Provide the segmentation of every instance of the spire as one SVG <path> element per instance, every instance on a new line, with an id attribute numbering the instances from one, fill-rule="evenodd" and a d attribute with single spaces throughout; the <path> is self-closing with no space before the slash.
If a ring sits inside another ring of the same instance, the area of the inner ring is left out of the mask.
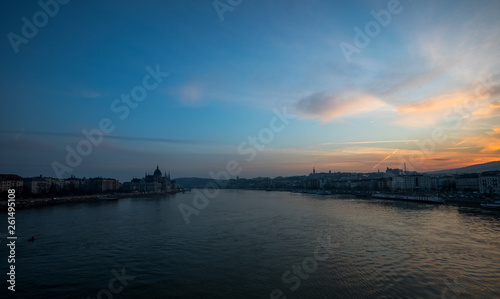
<path id="1" fill-rule="evenodd" d="M 159 165 L 157 163 L 157 170 L 159 170 Z"/>

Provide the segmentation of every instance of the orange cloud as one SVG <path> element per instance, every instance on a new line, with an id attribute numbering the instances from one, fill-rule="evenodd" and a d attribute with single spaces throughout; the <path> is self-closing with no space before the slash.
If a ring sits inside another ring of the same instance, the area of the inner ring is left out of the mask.
<path id="1" fill-rule="evenodd" d="M 396 124 L 404 126 L 425 127 L 432 126 L 443 120 L 446 116 L 447 113 L 453 113 L 454 109 L 462 105 L 471 101 L 471 96 L 461 93 L 453 93 L 449 94 L 441 95 L 425 99 L 420 101 L 402 105 L 394 108 L 400 116 L 400 119 L 396 121 Z"/>
<path id="2" fill-rule="evenodd" d="M 462 149 L 472 149 L 466 152 L 469 154 L 473 153 L 492 154 L 500 154 L 500 127 L 495 127 L 489 131 L 482 133 L 474 132 L 462 134 L 464 139 L 453 147 L 447 148 L 447 150 L 464 148 Z M 460 147 L 456 146 L 460 145 Z"/>
<path id="3" fill-rule="evenodd" d="M 486 139 L 487 144 L 483 150 L 480 152 L 485 153 L 495 153 L 500 154 L 500 127 L 495 127 L 492 132 L 488 132 L 487 134 L 488 136 L 487 141 Z"/>
<path id="4" fill-rule="evenodd" d="M 369 94 L 359 94 L 345 93 L 337 95 L 322 93 L 317 93 L 302 99 L 296 104 L 297 112 L 300 115 L 306 118 L 320 118 L 324 123 L 336 118 L 340 118 L 369 112 L 388 106 L 385 102 Z"/>
<path id="5" fill-rule="evenodd" d="M 474 86 L 462 89 L 461 91 L 435 96 L 422 100 L 398 106 L 394 108 L 399 113 L 399 118 L 395 123 L 402 126 L 421 127 L 425 127 L 434 126 L 442 122 L 448 122 L 452 120 L 456 123 L 456 119 L 461 119 L 470 118 L 476 120 L 484 118 L 490 118 L 500 111 L 500 102 L 490 103 L 490 99 L 499 94 L 498 85 L 485 91 L 480 82 Z"/>

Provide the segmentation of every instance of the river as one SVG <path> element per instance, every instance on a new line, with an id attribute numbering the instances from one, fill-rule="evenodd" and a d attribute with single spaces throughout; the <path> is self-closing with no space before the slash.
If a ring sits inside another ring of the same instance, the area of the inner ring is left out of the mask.
<path id="1" fill-rule="evenodd" d="M 188 225 L 179 209 L 181 203 L 193 206 L 194 193 L 138 198 L 126 198 L 116 201 L 70 204 L 18 211 L 16 215 L 16 294 L 7 290 L 8 248 L 4 244 L 1 252 L 4 277 L 0 294 L 4 298 L 65 298 L 286 298 L 398 298 L 483 298 L 500 297 L 500 213 L 477 208 L 381 200 L 373 200 L 281 192 L 221 190 L 217 196 L 209 200 L 208 205 L 190 216 Z M 7 212 L 3 212 L 0 219 L 7 230 Z M 35 242 L 27 242 L 32 235 Z M 5 233 L 1 241 L 7 242 Z"/>

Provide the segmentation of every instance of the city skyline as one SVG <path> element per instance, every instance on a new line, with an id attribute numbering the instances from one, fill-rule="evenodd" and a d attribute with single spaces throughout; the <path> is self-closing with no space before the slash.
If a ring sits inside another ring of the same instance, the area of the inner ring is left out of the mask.
<path id="1" fill-rule="evenodd" d="M 58 179 L 62 180 L 81 179 L 107 179 L 116 180 L 122 183 L 126 183 L 135 180 L 148 177 L 152 177 L 155 172 L 159 171 L 163 174 L 161 175 L 173 180 L 180 179 L 227 180 L 242 179 L 263 179 L 267 178 L 272 179 L 300 177 L 305 177 L 319 175 L 344 174 L 369 175 L 386 174 L 390 176 L 398 174 L 411 175 L 417 174 L 420 175 L 429 175 L 437 177 L 442 177 L 455 176 L 485 173 L 496 172 L 500 171 L 500 160 L 481 164 L 470 165 L 462 168 L 449 169 L 445 169 L 429 172 L 419 172 L 407 169 L 405 164 L 402 165 L 403 168 L 393 168 L 387 167 L 365 172 L 351 171 L 347 170 L 341 171 L 333 171 L 330 169 L 318 169 L 314 166 L 308 171 L 301 173 L 296 173 L 288 175 L 284 174 L 280 174 L 273 176 L 260 175 L 258 176 L 248 176 L 232 175 L 227 171 L 223 170 L 216 172 L 209 172 L 209 174 L 204 176 L 188 176 L 184 177 L 176 176 L 171 176 L 170 171 L 161 169 L 157 163 L 156 169 L 152 168 L 144 169 L 142 173 L 137 173 L 130 177 L 117 175 L 113 176 L 105 176 L 98 174 L 80 177 L 72 175 L 66 178 L 61 178 L 53 177 L 41 174 L 32 176 L 23 176 L 16 173 L 4 173 L 0 174 L 6 177 L 15 177 L 18 179 L 47 179 Z"/>
<path id="2" fill-rule="evenodd" d="M 375 172 L 386 167 L 399 168 L 406 162 L 409 169 L 421 172 L 454 168 L 498 160 L 500 151 L 500 83 L 498 53 L 500 49 L 498 12 L 500 3 L 493 1 L 445 1 L 437 3 L 429 1 L 357 1 L 341 4 L 328 1 L 278 1 L 271 3 L 258 1 L 193 1 L 188 3 L 151 1 L 136 3 L 131 1 L 101 2 L 49 1 L 3 4 L 2 13 L 4 38 L 0 45 L 3 61 L 1 88 L 3 92 L 0 128 L 2 150 L 0 172 L 29 177 L 41 175 L 52 177 L 115 177 L 125 182 L 158 164 L 175 177 L 209 177 L 209 173 L 235 169 L 240 177 L 285 176 L 309 173 L 314 165 L 317 172 Z"/>

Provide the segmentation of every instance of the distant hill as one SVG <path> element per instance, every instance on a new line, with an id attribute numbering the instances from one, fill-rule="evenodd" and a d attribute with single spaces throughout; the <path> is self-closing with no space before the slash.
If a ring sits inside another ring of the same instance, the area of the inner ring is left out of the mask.
<path id="1" fill-rule="evenodd" d="M 500 161 L 495 161 L 482 164 L 478 164 L 460 168 L 442 170 L 430 172 L 426 172 L 426 174 L 436 175 L 445 174 L 454 174 L 475 173 L 479 173 L 487 171 L 500 171 Z M 188 177 L 186 178 L 176 178 L 175 180 L 179 187 L 184 188 L 204 188 L 208 186 L 206 185 L 212 186 L 213 182 L 223 187 L 228 181 L 217 181 L 212 179 L 206 178 Z M 288 177 L 290 178 L 294 178 L 298 180 L 306 178 L 303 176 L 298 176 L 296 177 Z"/>
<path id="2" fill-rule="evenodd" d="M 445 170 L 436 171 L 432 172 L 428 172 L 428 174 L 449 174 L 476 173 L 480 173 L 486 171 L 500 171 L 500 161 L 493 161 L 495 162 L 490 162 L 482 164 L 478 164 L 465 167 Z"/>
<path id="3" fill-rule="evenodd" d="M 203 188 L 207 186 L 207 184 L 214 182 L 214 180 L 213 179 L 203 178 L 190 177 L 188 178 L 176 178 L 175 180 L 178 186 L 184 188 Z"/>

